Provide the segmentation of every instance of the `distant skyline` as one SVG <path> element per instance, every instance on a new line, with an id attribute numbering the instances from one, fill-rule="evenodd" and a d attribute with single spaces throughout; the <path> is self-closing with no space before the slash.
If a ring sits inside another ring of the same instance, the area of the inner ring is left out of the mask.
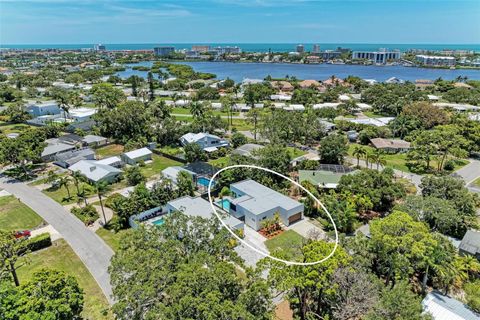
<path id="1" fill-rule="evenodd" d="M 126 1 L 122 0 L 0 0 L 0 44 L 68 44 L 91 43 L 302 43 L 351 43 L 440 44 L 480 44 L 480 1 L 476 0 L 345 0 L 179 0 L 175 1 L 147 0 Z"/>

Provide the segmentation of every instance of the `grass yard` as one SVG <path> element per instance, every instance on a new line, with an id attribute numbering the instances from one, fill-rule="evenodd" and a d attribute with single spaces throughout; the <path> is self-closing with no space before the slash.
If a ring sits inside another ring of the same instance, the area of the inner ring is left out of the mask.
<path id="1" fill-rule="evenodd" d="M 379 114 L 378 114 L 372 111 L 363 111 L 362 113 L 366 116 L 370 118 L 381 118 L 386 116 Z"/>
<path id="2" fill-rule="evenodd" d="M 152 158 L 152 162 L 147 164 L 143 167 L 140 167 L 142 174 L 148 178 L 149 178 L 157 174 L 161 173 L 162 170 L 168 167 L 182 165 L 182 163 L 170 159 L 153 153 Z"/>
<path id="3" fill-rule="evenodd" d="M 383 156 L 387 163 L 386 167 L 390 167 L 404 172 L 412 172 L 407 165 L 407 153 L 398 153 L 394 154 L 384 154 Z M 467 160 L 460 159 L 456 159 L 455 164 L 454 172 L 469 163 Z M 358 144 L 353 143 L 349 145 L 348 155 L 354 158 L 353 153 L 355 146 L 361 146 Z M 430 164 L 432 170 L 436 170 L 437 164 L 436 160 L 432 160 Z M 375 149 L 369 146 L 363 146 L 367 152 L 373 152 Z M 424 174 L 424 172 L 413 172 L 419 174 Z M 376 164 L 373 164 L 373 168 L 376 169 Z M 356 165 L 356 158 L 353 164 Z"/>
<path id="4" fill-rule="evenodd" d="M 42 191 L 45 194 L 62 205 L 75 203 L 78 202 L 77 191 L 75 186 L 72 181 L 68 187 L 70 194 L 71 198 L 68 198 L 68 193 L 67 188 L 63 186 L 59 188 L 48 188 Z M 82 181 L 79 185 L 80 190 L 84 189 L 89 197 L 95 194 L 94 187 Z"/>
<path id="5" fill-rule="evenodd" d="M 265 244 L 271 254 L 281 250 L 286 254 L 286 260 L 294 260 L 301 255 L 300 247 L 302 246 L 304 239 L 301 235 L 296 232 L 292 230 L 288 230 L 271 239 L 265 241 Z"/>
<path id="6" fill-rule="evenodd" d="M 12 231 L 28 229 L 32 229 L 42 224 L 43 219 L 27 206 L 21 202 L 20 202 L 13 196 L 5 196 L 0 198 L 0 228 L 5 230 Z"/>
<path id="7" fill-rule="evenodd" d="M 178 155 L 183 153 L 183 148 L 180 147 L 164 146 L 160 148 L 157 148 L 157 150 L 165 154 L 171 155 L 173 156 Z"/>
<path id="8" fill-rule="evenodd" d="M 307 154 L 307 152 L 294 147 L 287 147 L 288 152 L 289 152 L 292 159 L 294 159 L 303 155 Z"/>
<path id="9" fill-rule="evenodd" d="M 226 157 L 221 157 L 217 159 L 213 159 L 208 161 L 208 163 L 214 166 L 219 168 L 223 168 L 223 167 L 227 166 L 227 165 L 229 161 L 229 156 L 224 156 Z"/>
<path id="10" fill-rule="evenodd" d="M 96 149 L 95 151 L 97 156 L 101 159 L 107 158 L 113 156 L 117 156 L 123 153 L 124 149 L 124 145 L 114 144 L 109 144 L 111 145 L 104 146 Z"/>
<path id="11" fill-rule="evenodd" d="M 480 187 L 480 178 L 476 179 L 473 183 L 472 182 L 473 186 L 478 187 Z"/>
<path id="12" fill-rule="evenodd" d="M 15 133 L 20 133 L 23 131 L 24 131 L 29 128 L 33 128 L 30 125 L 21 123 L 15 124 L 10 123 L 6 122 L 0 122 L 0 132 L 3 132 L 4 134 Z"/>
<path id="13" fill-rule="evenodd" d="M 112 250 L 116 252 L 119 248 L 122 235 L 127 232 L 129 231 L 127 230 L 122 230 L 116 233 L 110 230 L 103 228 L 101 228 L 96 231 L 96 234 L 102 238 L 112 249 Z"/>
<path id="14" fill-rule="evenodd" d="M 70 247 L 64 240 L 56 240 L 51 247 L 27 255 L 29 263 L 19 268 L 18 271 L 19 278 L 21 283 L 29 280 L 34 272 L 38 271 L 43 268 L 49 268 L 62 271 L 76 278 L 80 286 L 84 291 L 84 308 L 82 314 L 83 318 L 88 319 L 113 319 L 108 303 L 100 288 L 93 277 L 78 257 Z"/>

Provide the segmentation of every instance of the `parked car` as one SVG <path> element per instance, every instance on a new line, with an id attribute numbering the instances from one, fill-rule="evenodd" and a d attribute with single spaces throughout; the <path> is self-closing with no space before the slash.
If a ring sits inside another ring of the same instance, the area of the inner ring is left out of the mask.
<path id="1" fill-rule="evenodd" d="M 18 238 L 17 239 L 26 237 L 27 238 L 31 236 L 31 234 L 30 230 L 22 230 L 24 231 L 19 231 L 15 232 L 14 236 L 16 237 L 14 238 Z"/>

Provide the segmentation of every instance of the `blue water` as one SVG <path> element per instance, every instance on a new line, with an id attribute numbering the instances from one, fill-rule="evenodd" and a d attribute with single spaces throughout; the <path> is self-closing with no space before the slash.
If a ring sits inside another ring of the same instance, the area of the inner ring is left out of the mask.
<path id="1" fill-rule="evenodd" d="M 207 187 L 208 187 L 208 186 L 210 182 L 210 180 L 204 177 L 200 177 L 199 179 L 198 177 L 197 184 Z"/>
<path id="2" fill-rule="evenodd" d="M 230 209 L 230 201 L 227 199 L 223 199 L 221 200 L 216 202 L 217 205 L 223 209 L 228 212 Z"/>
<path id="3" fill-rule="evenodd" d="M 156 220 L 151 223 L 158 226 L 160 226 L 164 224 L 164 219 L 162 218 L 160 218 Z"/>
<path id="4" fill-rule="evenodd" d="M 378 81 L 384 81 L 391 77 L 396 77 L 405 80 L 413 81 L 417 79 L 436 79 L 440 77 L 447 80 L 452 80 L 460 76 L 466 76 L 470 79 L 480 80 L 480 70 L 464 69 L 435 69 L 399 66 L 374 66 L 352 65 L 314 64 L 263 63 L 208 62 L 178 62 L 180 63 L 192 66 L 197 72 L 207 72 L 216 74 L 218 79 L 224 79 L 228 77 L 238 82 L 246 78 L 262 79 L 269 75 L 276 77 L 294 76 L 300 79 L 310 79 L 323 80 L 327 79 L 333 75 L 342 78 L 352 75 L 367 79 L 374 79 Z M 130 69 L 117 73 L 121 77 L 125 78 L 135 74 L 142 77 L 147 77 L 147 72 L 138 71 Z M 151 66 L 153 62 L 142 62 L 137 65 Z"/>
<path id="5" fill-rule="evenodd" d="M 446 49 L 469 50 L 480 51 L 480 44 L 384 44 L 341 43 L 318 43 L 321 50 L 332 50 L 338 47 L 348 48 L 354 50 L 364 50 L 368 51 L 377 50 L 380 48 L 397 49 L 403 51 L 411 49 L 440 50 Z M 270 50 L 274 52 L 286 52 L 295 51 L 295 48 L 298 43 L 204 43 L 213 47 L 220 46 L 239 46 L 243 51 L 254 52 L 267 52 Z M 173 46 L 177 49 L 191 49 L 192 45 L 201 45 L 202 43 L 142 43 L 138 44 L 105 44 L 108 50 L 139 50 L 152 49 L 158 46 Z M 68 49 L 72 50 L 86 48 L 93 48 L 94 44 L 6 44 L 0 43 L 0 48 L 27 49 Z M 307 51 L 312 49 L 313 43 L 303 43 Z"/>

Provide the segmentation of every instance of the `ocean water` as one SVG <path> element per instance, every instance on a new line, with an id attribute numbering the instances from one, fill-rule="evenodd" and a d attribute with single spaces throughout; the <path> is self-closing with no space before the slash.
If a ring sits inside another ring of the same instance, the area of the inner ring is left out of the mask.
<path id="1" fill-rule="evenodd" d="M 476 80 L 480 80 L 480 70 L 462 69 L 437 69 L 397 66 L 366 66 L 358 65 L 306 64 L 270 63 L 246 63 L 224 62 L 178 62 L 184 64 L 189 65 L 196 71 L 216 74 L 218 79 L 224 79 L 228 77 L 240 83 L 244 78 L 259 79 L 263 79 L 269 75 L 275 78 L 290 76 L 294 76 L 300 79 L 309 79 L 324 80 L 334 75 L 341 78 L 351 75 L 360 77 L 364 79 L 374 79 L 380 82 L 386 80 L 391 77 L 396 77 L 405 80 L 413 81 L 417 79 L 429 79 L 434 80 L 440 77 L 446 80 L 452 80 L 460 76 L 465 76 L 469 79 Z M 126 78 L 132 75 L 136 75 L 146 78 L 147 72 L 130 69 L 132 65 L 127 65 L 128 68 L 124 71 L 116 73 L 119 77 Z M 134 65 L 152 66 L 152 62 L 142 62 Z"/>
<path id="2" fill-rule="evenodd" d="M 157 46 L 173 46 L 177 49 L 191 49 L 192 45 L 206 44 L 212 46 L 239 46 L 243 51 L 254 52 L 267 52 L 270 50 L 274 52 L 286 52 L 295 51 L 295 48 L 298 43 L 144 43 L 140 44 L 105 44 L 108 50 L 131 50 L 152 49 Z M 338 47 L 348 48 L 354 50 L 359 50 L 372 51 L 380 48 L 397 49 L 401 51 L 405 51 L 409 49 L 416 49 L 439 50 L 447 49 L 468 50 L 472 50 L 480 52 L 480 44 L 384 44 L 340 43 L 318 43 L 321 50 L 332 50 Z M 0 43 L 0 48 L 27 49 L 72 49 L 93 48 L 93 44 L 6 44 Z M 302 43 L 307 51 L 312 50 L 313 43 Z"/>

